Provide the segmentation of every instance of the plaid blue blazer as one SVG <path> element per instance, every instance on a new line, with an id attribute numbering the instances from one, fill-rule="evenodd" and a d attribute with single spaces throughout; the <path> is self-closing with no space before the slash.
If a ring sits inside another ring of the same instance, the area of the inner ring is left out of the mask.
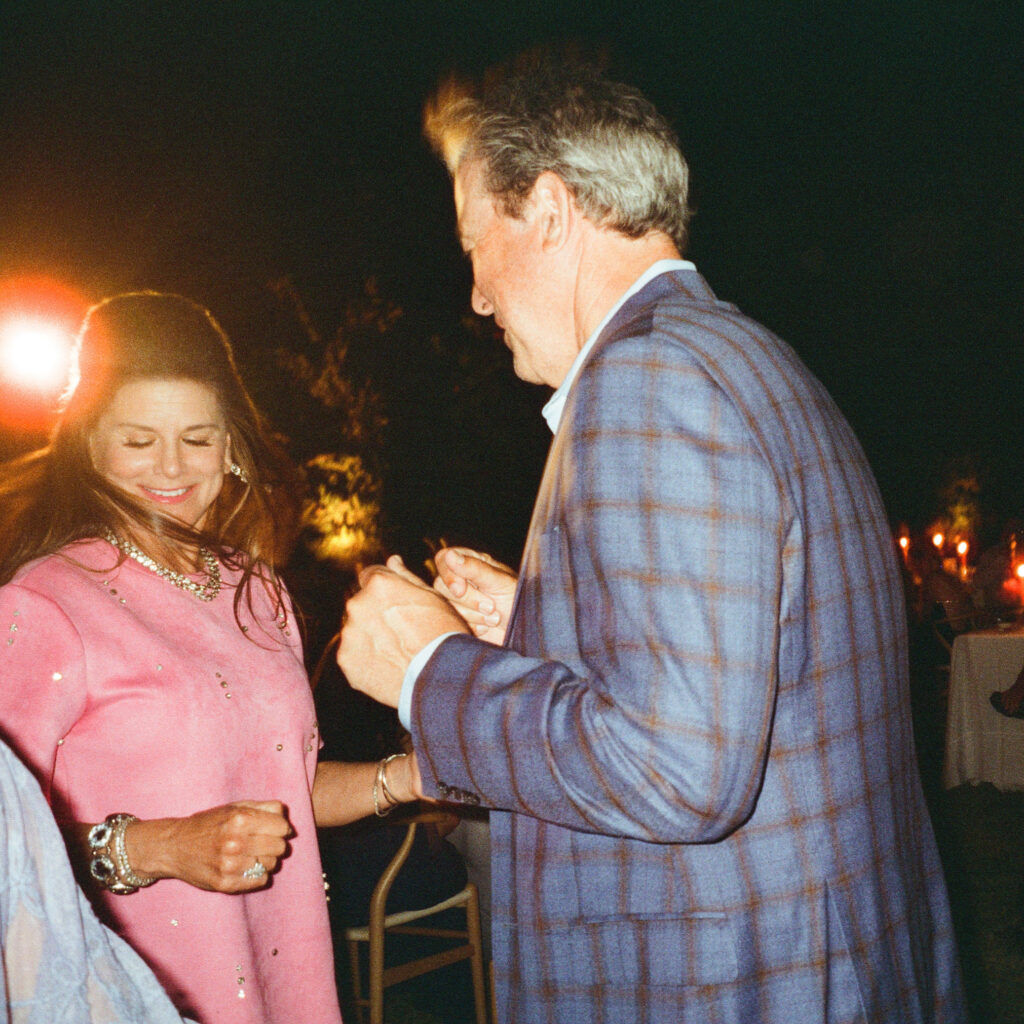
<path id="1" fill-rule="evenodd" d="M 684 270 L 659 276 L 626 303 L 603 332 L 571 391 L 546 467 L 527 541 L 505 649 L 462 635 L 443 642 L 420 676 L 413 700 L 413 734 L 427 791 L 492 806 L 495 968 L 500 1019 L 508 1024 L 623 1024 L 629 1022 L 764 1024 L 911 1024 L 965 1020 L 945 887 L 919 783 L 912 742 L 903 593 L 885 513 L 861 448 L 832 400 L 787 345 L 713 295 L 699 274 Z"/>

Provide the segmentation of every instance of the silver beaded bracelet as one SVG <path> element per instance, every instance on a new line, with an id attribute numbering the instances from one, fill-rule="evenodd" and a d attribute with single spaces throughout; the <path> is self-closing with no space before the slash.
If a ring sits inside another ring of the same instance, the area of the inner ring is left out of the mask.
<path id="1" fill-rule="evenodd" d="M 89 867 L 91 876 L 111 893 L 122 895 L 134 893 L 140 888 L 151 885 L 158 879 L 154 877 L 138 875 L 134 872 L 127 857 L 125 838 L 125 832 L 128 825 L 138 820 L 136 816 L 125 813 L 116 813 L 107 816 L 104 821 L 93 826 L 88 833 L 88 844 L 92 854 Z"/>

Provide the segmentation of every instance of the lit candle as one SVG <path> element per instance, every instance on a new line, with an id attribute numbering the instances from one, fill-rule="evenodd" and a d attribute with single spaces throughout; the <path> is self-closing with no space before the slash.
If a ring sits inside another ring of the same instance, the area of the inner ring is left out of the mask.
<path id="1" fill-rule="evenodd" d="M 956 549 L 959 559 L 959 566 L 961 578 L 966 580 L 967 574 L 967 554 L 970 546 L 966 540 L 962 540 L 958 542 Z"/>
<path id="2" fill-rule="evenodd" d="M 901 535 L 898 540 L 898 543 L 902 553 L 905 564 L 907 561 L 908 563 L 910 542 L 909 537 L 905 535 Z"/>
<path id="3" fill-rule="evenodd" d="M 940 532 L 936 532 L 932 537 L 932 542 L 936 549 L 941 552 L 945 539 L 944 535 Z"/>

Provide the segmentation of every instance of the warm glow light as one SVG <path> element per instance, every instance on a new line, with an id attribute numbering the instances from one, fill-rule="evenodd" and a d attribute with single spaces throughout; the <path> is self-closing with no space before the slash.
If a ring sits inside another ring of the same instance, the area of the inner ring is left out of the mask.
<path id="1" fill-rule="evenodd" d="M 375 496 L 379 486 L 358 455 L 323 453 L 305 463 L 312 482 L 312 492 L 304 503 L 302 516 L 304 525 L 311 529 L 307 542 L 316 557 L 344 568 L 352 568 L 363 562 L 379 557 L 381 546 L 379 531 L 381 511 Z"/>
<path id="2" fill-rule="evenodd" d="M 16 316 L 0 325 L 0 375 L 17 386 L 37 391 L 52 393 L 61 389 L 67 380 L 69 355 L 72 340 L 66 329 L 57 323 L 35 316 Z"/>
<path id="3" fill-rule="evenodd" d="M 898 542 L 901 549 L 905 552 L 909 549 L 910 542 L 908 536 L 902 535 L 904 536 L 900 536 Z"/>
<path id="4" fill-rule="evenodd" d="M 84 296 L 62 282 L 43 277 L 0 278 L 0 427 L 21 432 L 47 432 L 53 424 L 59 397 L 68 384 L 73 340 L 88 304 Z"/>
<path id="5" fill-rule="evenodd" d="M 932 538 L 932 543 L 937 549 L 941 549 L 944 543 L 945 539 L 944 535 L 940 532 L 936 532 Z"/>
<path id="6" fill-rule="evenodd" d="M 962 539 L 957 545 L 956 549 L 958 554 L 961 556 L 965 556 L 969 548 L 968 542 Z"/>
<path id="7" fill-rule="evenodd" d="M 1016 570 L 1016 574 L 1020 579 L 1024 580 L 1024 563 L 1022 563 L 1017 566 Z"/>

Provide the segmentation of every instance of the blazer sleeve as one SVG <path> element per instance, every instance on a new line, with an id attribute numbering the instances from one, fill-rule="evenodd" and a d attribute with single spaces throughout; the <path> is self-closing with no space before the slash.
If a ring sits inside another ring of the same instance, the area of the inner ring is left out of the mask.
<path id="1" fill-rule="evenodd" d="M 37 777 L 45 795 L 50 801 L 54 771 L 62 739 L 84 712 L 86 704 L 86 677 L 84 648 L 78 631 L 63 610 L 52 599 L 15 583 L 0 588 L 0 702 L 0 734 Z"/>
<path id="2" fill-rule="evenodd" d="M 446 640 L 426 665 L 413 696 L 413 731 L 427 787 L 476 795 L 489 806 L 515 810 L 569 827 L 654 841 L 695 842 L 714 840 L 737 828 L 753 810 L 763 774 L 776 694 L 783 551 L 794 539 L 796 519 L 785 511 L 780 484 L 759 449 L 745 409 L 685 347 L 650 335 L 628 338 L 606 347 L 583 369 L 557 443 L 556 500 L 524 556 L 520 613 L 509 651 L 463 635 Z"/>

